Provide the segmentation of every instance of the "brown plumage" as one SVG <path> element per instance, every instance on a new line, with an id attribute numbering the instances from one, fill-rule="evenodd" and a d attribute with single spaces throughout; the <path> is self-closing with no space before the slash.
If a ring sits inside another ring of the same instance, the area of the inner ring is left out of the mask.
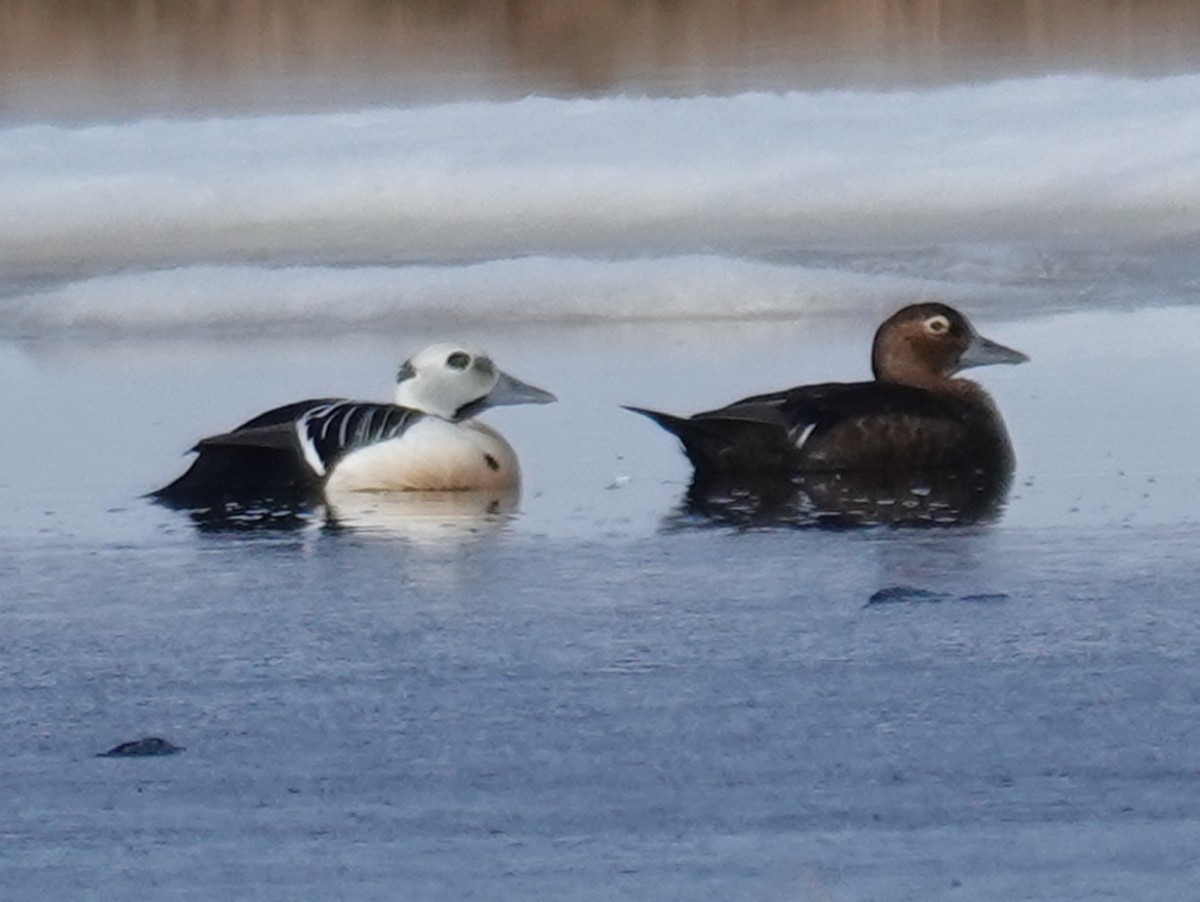
<path id="1" fill-rule="evenodd" d="M 925 303 L 907 306 L 886 320 L 876 332 L 872 352 L 874 381 L 809 385 L 747 398 L 721 408 L 684 417 L 631 407 L 679 437 L 700 481 L 746 477 L 759 479 L 828 472 L 988 471 L 998 473 L 1012 471 L 1013 457 L 1006 429 L 990 396 L 976 383 L 953 376 L 964 368 L 995 363 L 1019 363 L 1028 359 L 1024 354 L 982 338 L 961 313 L 942 303 Z"/>

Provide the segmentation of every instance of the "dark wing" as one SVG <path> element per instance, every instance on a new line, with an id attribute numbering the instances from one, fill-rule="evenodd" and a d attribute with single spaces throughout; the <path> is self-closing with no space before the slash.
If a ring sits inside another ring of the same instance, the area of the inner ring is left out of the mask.
<path id="1" fill-rule="evenodd" d="M 322 476 L 326 475 L 340 459 L 352 451 L 399 437 L 412 425 L 425 416 L 421 412 L 392 404 L 346 401 L 335 401 L 307 410 L 296 422 L 295 430 L 303 456 L 310 466 Z"/>
<path id="2" fill-rule="evenodd" d="M 890 383 L 868 382 L 808 386 L 781 393 L 777 401 L 778 414 L 788 425 L 788 438 L 802 459 L 801 469 L 809 472 L 825 470 L 897 470 L 967 468 L 997 460 L 1009 448 L 1002 428 L 993 421 L 990 406 L 969 403 L 957 395 Z"/>
<path id="3" fill-rule="evenodd" d="M 697 413 L 693 419 L 750 420 L 776 425 L 799 435 L 811 426 L 822 432 L 835 428 L 843 422 L 864 418 L 909 416 L 920 419 L 960 419 L 964 414 L 963 407 L 952 398 L 914 387 L 892 383 L 872 382 L 826 383 L 798 387 L 778 392 L 749 397 L 719 409 Z"/>
<path id="4" fill-rule="evenodd" d="M 730 405 L 683 418 L 639 410 L 679 437 L 699 476 L 714 474 L 769 476 L 821 470 L 955 466 L 972 427 L 969 409 L 952 399 L 913 387 L 875 382 L 825 383 L 748 397 Z"/>
<path id="5" fill-rule="evenodd" d="M 302 419 L 314 412 L 348 402 L 336 399 L 312 399 L 287 405 L 264 412 L 243 423 L 230 432 L 202 438 L 192 450 L 197 451 L 219 448 L 255 448 L 275 450 L 293 457 L 302 453 L 296 426 Z"/>
<path id="6" fill-rule="evenodd" d="M 331 405 L 349 402 L 342 398 L 321 398 L 301 401 L 275 408 L 258 415 L 235 428 L 232 432 L 237 432 L 249 429 L 284 424 L 292 424 L 311 411 Z"/>
<path id="7" fill-rule="evenodd" d="M 979 447 L 993 437 L 988 417 L 954 396 L 890 382 L 823 383 L 748 398 L 721 409 L 696 415 L 707 422 L 750 420 L 774 425 L 780 432 L 780 443 L 790 448 L 793 469 L 801 471 L 959 467 L 986 457 L 987 448 Z"/>
<path id="8" fill-rule="evenodd" d="M 310 399 L 270 410 L 243 423 L 231 432 L 207 437 L 194 446 L 198 455 L 184 475 L 151 495 L 167 503 L 188 506 L 207 505 L 225 501 L 277 503 L 288 505 L 317 503 L 326 473 L 349 451 L 399 435 L 421 414 L 395 405 L 348 401 L 343 399 Z"/>

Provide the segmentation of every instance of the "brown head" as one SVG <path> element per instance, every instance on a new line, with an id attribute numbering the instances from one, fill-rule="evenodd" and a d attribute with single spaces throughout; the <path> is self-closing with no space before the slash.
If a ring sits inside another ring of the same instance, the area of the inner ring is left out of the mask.
<path id="1" fill-rule="evenodd" d="M 920 303 L 903 308 L 885 321 L 876 332 L 872 352 L 872 368 L 877 381 L 927 387 L 943 382 L 961 370 L 969 367 L 1001 363 L 1020 363 L 1028 360 L 1027 355 L 980 336 L 965 317 L 953 308 L 941 303 Z"/>

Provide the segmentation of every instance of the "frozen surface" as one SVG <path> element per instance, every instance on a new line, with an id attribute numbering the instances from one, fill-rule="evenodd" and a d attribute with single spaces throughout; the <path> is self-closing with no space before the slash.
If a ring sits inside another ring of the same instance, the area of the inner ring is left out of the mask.
<path id="1" fill-rule="evenodd" d="M 781 384 L 862 375 L 869 322 L 552 327 L 495 332 L 489 343 L 501 365 L 560 394 L 557 406 L 497 411 L 488 418 L 519 448 L 528 478 L 520 512 L 511 517 L 417 518 L 369 509 L 342 530 L 210 532 L 136 497 L 176 474 L 191 440 L 270 404 L 316 391 L 385 396 L 397 349 L 393 338 L 44 342 L 7 347 L 0 364 L 25 440 L 0 446 L 6 508 L 0 513 L 0 872 L 12 898 L 107 898 L 128 893 L 173 898 L 683 900 L 710 898 L 847 900 L 1184 899 L 1196 886 L 1200 812 L 1198 517 L 1197 419 L 1181 413 L 1177 384 L 1196 384 L 1195 309 L 1158 308 L 986 322 L 986 332 L 1033 355 L 1030 365 L 979 372 L 1005 411 L 1021 461 L 1007 515 L 991 528 L 839 532 L 712 528 L 676 515 L 687 468 L 668 436 L 615 406 L 634 401 L 683 410 Z M 188 747 L 171 758 L 103 759 L 93 754 L 148 733 Z M 1095 438 L 1096 412 L 1106 410 L 1120 423 Z M 897 601 L 868 603 L 891 586 Z"/>
<path id="2" fill-rule="evenodd" d="M 1129 302 L 1148 276 L 1165 290 L 1186 291 L 1198 276 L 1190 242 L 1200 227 L 1200 75 L 1149 80 L 1063 76 L 906 92 L 822 92 L 683 98 L 528 99 L 315 115 L 138 121 L 82 127 L 31 125 L 0 128 L 0 263 L 5 332 L 94 328 L 154 330 L 238 326 L 328 328 L 385 322 L 400 328 L 422 323 L 728 318 L 880 310 L 899 296 L 926 294 L 1022 310 L 1051 301 Z"/>
<path id="3" fill-rule="evenodd" d="M 1197 656 L 1195 528 L 1131 532 L 1073 531 L 689 534 L 645 542 L 532 542 L 508 536 L 428 549 L 357 535 L 176 537 L 151 548 L 6 549 L 1 743 L 4 883 L 17 898 L 160 893 L 172 898 L 674 899 L 711 898 L 868 899 L 1188 899 L 1197 878 Z M 151 732 L 188 746 L 173 758 L 118 760 L 91 757 L 118 740 Z M 875 590 L 899 582 L 949 593 L 942 603 L 866 605 Z M 990 600 L 954 600 L 984 590 Z"/>

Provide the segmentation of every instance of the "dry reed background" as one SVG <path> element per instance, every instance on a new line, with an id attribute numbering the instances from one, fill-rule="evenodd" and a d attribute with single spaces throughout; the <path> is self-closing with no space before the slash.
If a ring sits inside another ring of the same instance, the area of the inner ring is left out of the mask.
<path id="1" fill-rule="evenodd" d="M 808 0 L 373 0 L 0 0 L 0 112 L 55 106 L 80 109 L 122 98 L 127 105 L 169 109 L 175 104 L 263 101 L 264 84 L 310 79 L 305 91 L 314 100 L 440 99 L 489 93 L 488 85 L 505 84 L 507 92 L 592 93 L 616 90 L 683 93 L 861 84 L 922 84 L 1048 71 L 1085 70 L 1140 74 L 1170 73 L 1194 68 L 1200 43 L 1200 3 L 1184 0 Z M 376 94 L 361 87 L 375 81 Z"/>

